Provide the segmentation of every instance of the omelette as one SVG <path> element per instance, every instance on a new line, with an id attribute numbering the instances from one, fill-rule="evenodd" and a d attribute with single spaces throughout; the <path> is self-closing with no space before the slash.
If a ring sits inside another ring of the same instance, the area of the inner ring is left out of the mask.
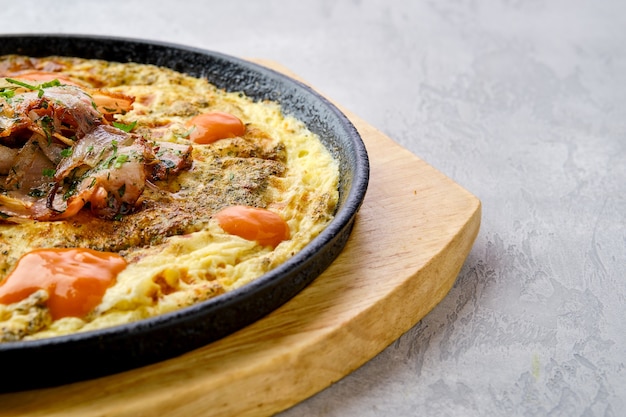
<path id="1" fill-rule="evenodd" d="M 240 92 L 225 92 L 204 79 L 151 65 L 53 56 L 38 58 L 10 55 L 0 57 L 0 342 L 47 338 L 128 323 L 183 308 L 241 287 L 286 261 L 318 235 L 332 220 L 338 201 L 338 164 L 316 135 L 295 117 L 284 114 L 277 102 L 255 101 Z"/>

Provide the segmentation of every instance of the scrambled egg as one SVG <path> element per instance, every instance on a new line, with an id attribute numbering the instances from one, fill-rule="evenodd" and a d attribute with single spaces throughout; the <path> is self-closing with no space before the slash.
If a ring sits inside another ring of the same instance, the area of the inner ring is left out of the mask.
<path id="1" fill-rule="evenodd" d="M 51 321 L 45 305 L 47 297 L 45 291 L 38 291 L 18 303 L 8 305 L 0 304 L 0 341 L 44 338 L 127 323 L 182 308 L 232 290 L 248 283 L 289 259 L 321 232 L 332 219 L 338 199 L 338 165 L 316 135 L 309 131 L 303 123 L 282 113 L 279 105 L 272 102 L 255 102 L 241 93 L 224 91 L 201 79 L 156 66 L 69 58 L 52 57 L 33 61 L 36 68 L 59 72 L 88 86 L 135 97 L 132 110 L 114 116 L 117 123 L 134 126 L 136 132 L 151 141 L 192 145 L 192 167 L 145 190 L 140 198 L 141 207 L 133 213 L 111 220 L 96 218 L 85 209 L 72 218 L 55 221 L 27 221 L 16 223 L 0 223 L 0 279 L 8 275 L 20 256 L 37 247 L 82 247 L 119 253 L 129 264 L 117 277 L 115 284 L 107 290 L 100 304 L 85 317 L 66 317 Z M 224 232 L 213 216 L 219 210 L 232 204 L 265 208 L 280 215 L 289 226 L 290 237 L 274 248 Z M 191 117 L 209 111 L 222 111 L 235 115 L 246 124 L 244 136 L 222 139 L 206 146 L 190 143 L 187 122 Z"/>

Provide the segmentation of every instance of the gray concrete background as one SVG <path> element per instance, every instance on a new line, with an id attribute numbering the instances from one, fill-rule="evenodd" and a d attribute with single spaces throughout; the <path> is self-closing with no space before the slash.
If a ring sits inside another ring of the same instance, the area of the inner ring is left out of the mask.
<path id="1" fill-rule="evenodd" d="M 77 33 L 127 36 L 175 42 L 240 56 L 272 59 L 292 69 L 317 88 L 456 181 L 483 201 L 482 229 L 452 291 L 427 317 L 367 364 L 319 394 L 284 412 L 283 416 L 611 416 L 626 416 L 626 55 L 626 3 L 619 1 L 546 0 L 454 1 L 242 1 L 70 1 L 0 0 L 3 33 Z"/>

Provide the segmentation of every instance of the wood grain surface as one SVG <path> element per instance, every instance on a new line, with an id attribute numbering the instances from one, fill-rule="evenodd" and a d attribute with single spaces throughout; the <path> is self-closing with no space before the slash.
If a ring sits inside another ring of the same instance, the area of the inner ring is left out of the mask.
<path id="1" fill-rule="evenodd" d="M 477 198 L 356 116 L 346 112 L 362 136 L 370 155 L 371 177 L 368 192 L 347 245 L 336 261 L 308 287 L 286 304 L 265 318 L 219 341 L 171 360 L 110 376 L 58 387 L 0 395 L 0 415 L 5 416 L 196 416 L 246 416 L 271 415 L 287 408 L 331 385 L 376 355 L 425 316 L 450 290 L 479 230 L 481 206 Z M 263 61 L 264 65 L 286 71 L 274 63 Z"/>

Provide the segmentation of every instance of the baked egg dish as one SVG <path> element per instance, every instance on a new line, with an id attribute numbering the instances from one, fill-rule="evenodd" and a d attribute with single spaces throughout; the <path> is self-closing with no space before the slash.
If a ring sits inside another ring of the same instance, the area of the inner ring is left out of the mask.
<path id="1" fill-rule="evenodd" d="M 183 308 L 241 287 L 286 261 L 316 237 L 332 220 L 338 201 L 339 166 L 315 134 L 296 118 L 283 114 L 277 102 L 255 101 L 238 92 L 225 92 L 203 79 L 152 65 L 51 56 L 44 59 L 12 55 L 0 57 L 0 342 L 39 339 L 124 324 Z"/>

